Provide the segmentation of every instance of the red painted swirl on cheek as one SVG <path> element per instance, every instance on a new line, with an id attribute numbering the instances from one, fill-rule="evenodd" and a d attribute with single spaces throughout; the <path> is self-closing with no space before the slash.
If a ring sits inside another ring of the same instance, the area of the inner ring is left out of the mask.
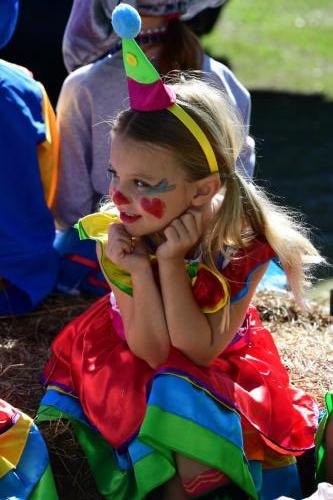
<path id="1" fill-rule="evenodd" d="M 112 201 L 113 201 L 115 205 L 122 205 L 129 204 L 129 200 L 119 191 L 115 190 L 111 192 Z"/>
<path id="2" fill-rule="evenodd" d="M 164 202 L 158 198 L 142 198 L 140 202 L 142 208 L 148 213 L 154 216 L 159 219 L 164 215 L 166 206 Z"/>

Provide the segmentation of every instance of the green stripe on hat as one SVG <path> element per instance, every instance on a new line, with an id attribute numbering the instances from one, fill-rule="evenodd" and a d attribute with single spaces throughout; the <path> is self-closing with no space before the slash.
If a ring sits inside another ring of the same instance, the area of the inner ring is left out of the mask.
<path id="1" fill-rule="evenodd" d="M 132 39 L 122 39 L 123 59 L 126 73 L 128 77 L 134 80 L 139 83 L 147 84 L 151 84 L 161 79 L 158 72 L 151 63 L 140 48 L 136 42 Z"/>

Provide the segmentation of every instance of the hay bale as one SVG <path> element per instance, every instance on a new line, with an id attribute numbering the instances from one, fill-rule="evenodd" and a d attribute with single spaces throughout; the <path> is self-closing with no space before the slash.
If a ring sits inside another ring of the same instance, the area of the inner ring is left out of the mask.
<path id="1" fill-rule="evenodd" d="M 333 318 L 326 313 L 324 307 L 316 302 L 310 302 L 307 311 L 301 311 L 290 294 L 279 294 L 271 292 L 261 292 L 256 295 L 254 302 L 258 309 L 262 320 L 272 333 L 284 364 L 289 371 L 290 379 L 293 384 L 309 393 L 320 405 L 324 405 L 324 396 L 326 392 L 333 389 Z"/>

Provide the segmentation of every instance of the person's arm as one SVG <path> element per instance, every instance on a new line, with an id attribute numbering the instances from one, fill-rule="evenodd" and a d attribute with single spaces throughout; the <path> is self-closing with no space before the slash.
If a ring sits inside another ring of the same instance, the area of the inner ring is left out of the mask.
<path id="1" fill-rule="evenodd" d="M 89 93 L 80 75 L 74 74 L 65 80 L 62 88 L 57 107 L 57 115 L 60 140 L 60 159 L 58 180 L 55 201 L 53 207 L 54 216 L 59 225 L 64 228 L 72 225 L 81 217 L 92 212 L 94 208 L 95 194 L 91 181 L 90 173 L 92 166 L 92 141 L 91 130 L 92 124 Z"/>
<path id="2" fill-rule="evenodd" d="M 122 224 L 115 224 L 110 226 L 108 243 L 106 253 L 109 259 L 131 274 L 133 292 L 132 296 L 126 294 L 110 283 L 122 316 L 126 340 L 130 349 L 135 355 L 144 360 L 152 367 L 156 367 L 167 359 L 169 353 L 170 341 L 160 292 L 155 282 L 150 262 L 146 250 L 141 242 L 136 242 L 135 247 L 131 249 L 131 239 Z"/>
<path id="3" fill-rule="evenodd" d="M 248 293 L 243 298 L 230 305 L 229 325 L 221 325 L 222 313 L 206 314 L 202 313 L 193 295 L 192 288 L 184 267 L 184 262 L 169 261 L 160 265 L 160 275 L 164 307 L 171 343 L 175 347 L 181 351 L 196 364 L 206 366 L 226 348 L 241 326 L 244 320 L 249 305 L 258 284 L 267 268 L 266 264 L 251 275 Z"/>
<path id="4" fill-rule="evenodd" d="M 160 279 L 164 308 L 171 344 L 178 349 L 196 364 L 206 366 L 226 348 L 244 321 L 247 309 L 257 286 L 267 267 L 266 263 L 251 275 L 247 295 L 230 306 L 230 321 L 224 326 L 221 321 L 222 312 L 206 315 L 202 313 L 193 295 L 191 284 L 186 272 L 184 262 L 184 256 L 187 250 L 197 242 L 201 233 L 197 216 L 193 216 L 191 221 L 191 214 L 187 214 L 173 222 L 165 231 L 167 242 L 159 248 L 157 254 L 158 258 Z"/>

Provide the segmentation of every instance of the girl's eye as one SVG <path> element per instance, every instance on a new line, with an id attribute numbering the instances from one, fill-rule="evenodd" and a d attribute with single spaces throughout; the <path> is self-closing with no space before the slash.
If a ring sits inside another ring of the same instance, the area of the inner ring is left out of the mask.
<path id="1" fill-rule="evenodd" d="M 108 179 L 112 181 L 113 180 L 116 178 L 117 178 L 117 174 L 116 171 L 111 168 L 108 168 L 107 171 L 107 175 Z"/>
<path id="2" fill-rule="evenodd" d="M 137 186 L 135 187 L 142 188 L 150 188 L 151 186 L 147 183 L 139 179 L 136 179 L 135 178 L 134 183 Z"/>

